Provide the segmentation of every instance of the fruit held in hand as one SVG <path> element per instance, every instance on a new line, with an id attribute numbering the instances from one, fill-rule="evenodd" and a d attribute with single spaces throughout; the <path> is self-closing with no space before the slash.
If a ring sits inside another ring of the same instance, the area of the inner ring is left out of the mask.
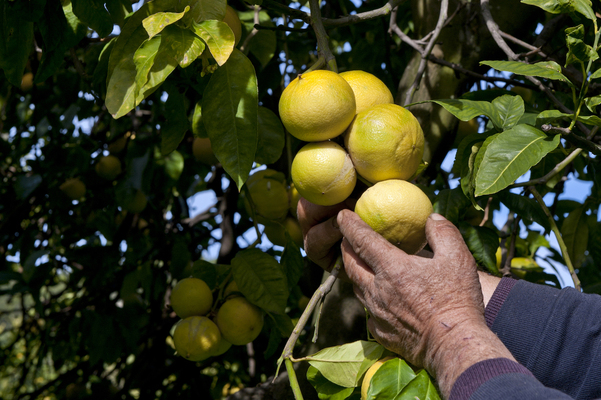
<path id="1" fill-rule="evenodd" d="M 112 181 L 122 172 L 121 162 L 118 158 L 112 155 L 100 157 L 98 161 L 95 166 L 95 169 L 97 173 L 101 178 Z"/>
<path id="2" fill-rule="evenodd" d="M 410 254 L 414 254 L 421 250 L 426 244 L 425 225 L 429 216 L 433 211 L 432 205 L 426 194 L 416 186 L 406 181 L 400 180 L 387 180 L 378 183 L 366 190 L 359 199 L 355 207 L 355 212 L 375 231 L 380 234 L 391 243 Z"/>
<path id="3" fill-rule="evenodd" d="M 301 196 L 315 204 L 326 206 L 337 204 L 345 200 L 352 192 L 356 183 L 356 172 L 350 157 L 344 149 L 334 142 L 326 141 L 310 143 L 301 148 L 294 158 L 291 168 L 291 176 L 295 187 Z"/>
<path id="4" fill-rule="evenodd" d="M 361 387 L 361 400 L 367 400 L 367 394 L 371 380 L 373 376 L 382 365 L 387 361 L 395 357 L 389 356 L 376 361 L 367 371 L 364 376 Z"/>
<path id="5" fill-rule="evenodd" d="M 214 355 L 219 347 L 221 339 L 221 334 L 216 324 L 212 322 L 209 318 L 202 316 L 192 316 L 179 321 L 173 334 L 173 340 L 175 348 L 179 355 L 191 361 L 201 361 Z"/>
<path id="6" fill-rule="evenodd" d="M 422 159 L 424 148 L 424 137 L 422 129 L 417 120 L 408 110 L 395 104 L 380 104 L 359 113 L 345 134 L 345 145 L 349 153 L 357 172 L 366 179 L 373 183 L 389 179 L 410 179 L 416 172 Z"/>
<path id="7" fill-rule="evenodd" d="M 263 327 L 264 322 L 262 310 L 255 306 L 243 297 L 234 297 L 224 303 L 218 311 L 217 316 L 215 321 L 223 337 L 234 345 L 244 345 L 253 341 L 260 333 Z"/>
<path id="8" fill-rule="evenodd" d="M 343 133 L 355 116 L 356 111 L 355 96 L 351 87 L 346 81 L 335 72 L 324 70 L 316 70 L 300 75 L 289 84 L 282 93 L 279 103 L 279 112 L 283 125 L 292 135 L 301 140 L 310 142 L 327 140 L 335 137 Z"/>
<path id="9" fill-rule="evenodd" d="M 213 300 L 212 292 L 208 285 L 203 280 L 193 277 L 189 277 L 178 282 L 171 292 L 170 300 L 171 306 L 175 312 L 180 318 L 184 318 L 195 315 L 199 316 L 207 314 L 211 308 Z"/>
<path id="10" fill-rule="evenodd" d="M 356 105 L 356 112 L 357 114 L 373 106 L 380 104 L 390 104 L 395 102 L 392 94 L 388 87 L 377 77 L 365 71 L 356 70 L 354 71 L 348 71 L 340 73 L 340 76 L 344 78 L 350 85 L 355 95 Z"/>
<path id="11" fill-rule="evenodd" d="M 60 185 L 59 189 L 65 193 L 70 199 L 75 200 L 80 200 L 84 196 L 86 191 L 86 187 L 84 183 L 78 178 L 70 178 Z"/>

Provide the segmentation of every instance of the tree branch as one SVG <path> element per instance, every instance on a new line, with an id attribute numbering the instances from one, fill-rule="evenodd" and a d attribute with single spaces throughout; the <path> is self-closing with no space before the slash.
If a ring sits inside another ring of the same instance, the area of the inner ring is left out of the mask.
<path id="1" fill-rule="evenodd" d="M 324 26 L 322 16 L 321 18 L 320 0 L 309 0 L 309 2 L 311 13 L 311 23 L 316 35 L 318 46 L 318 52 L 324 59 L 331 71 L 338 72 L 336 61 L 334 56 L 329 46 L 329 38 Z"/>

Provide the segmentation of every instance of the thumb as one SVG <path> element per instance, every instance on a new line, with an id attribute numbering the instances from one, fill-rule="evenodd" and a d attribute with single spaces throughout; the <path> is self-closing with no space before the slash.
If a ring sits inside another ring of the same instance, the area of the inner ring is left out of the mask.
<path id="1" fill-rule="evenodd" d="M 449 221 L 441 215 L 433 212 L 429 217 L 426 223 L 426 237 L 429 245 L 434 253 L 434 257 L 447 254 L 466 251 L 467 247 L 461 234 L 457 228 Z"/>

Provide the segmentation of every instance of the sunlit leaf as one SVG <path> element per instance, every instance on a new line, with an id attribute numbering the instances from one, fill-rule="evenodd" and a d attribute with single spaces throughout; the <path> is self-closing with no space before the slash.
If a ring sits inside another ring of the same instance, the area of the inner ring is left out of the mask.
<path id="1" fill-rule="evenodd" d="M 142 23 L 150 38 L 152 38 L 156 35 L 163 31 L 165 27 L 178 21 L 190 10 L 190 6 L 186 6 L 184 10 L 180 13 L 166 12 L 160 12 L 151 15 L 145 18 Z"/>
<path id="2" fill-rule="evenodd" d="M 218 65 L 222 66 L 229 58 L 234 48 L 235 40 L 234 34 L 227 24 L 225 22 L 210 20 L 202 22 L 199 24 L 193 24 L 192 27 L 193 32 L 202 39 L 203 39 Z"/>
<path id="3" fill-rule="evenodd" d="M 498 70 L 512 72 L 519 75 L 527 76 L 531 76 L 563 81 L 571 85 L 571 83 L 568 78 L 561 73 L 561 66 L 554 62 L 541 62 L 533 64 L 527 64 L 515 61 L 481 61 L 480 65 L 486 65 Z"/>
<path id="4" fill-rule="evenodd" d="M 590 60 L 595 60 L 599 58 L 598 53 L 590 46 L 584 43 L 585 33 L 584 27 L 581 23 L 580 25 L 566 29 L 566 43 L 568 47 L 568 53 L 566 59 L 566 66 L 577 61 L 584 63 Z"/>
<path id="5" fill-rule="evenodd" d="M 587 18 L 593 21 L 596 21 L 595 13 L 592 8 L 592 4 L 590 0 L 522 0 L 522 3 L 537 6 L 550 13 L 555 14 L 577 12 L 583 15 Z"/>
<path id="6" fill-rule="evenodd" d="M 425 370 L 421 370 L 417 375 L 402 391 L 394 400 L 440 400 L 441 398 L 431 378 Z"/>
<path id="7" fill-rule="evenodd" d="M 426 102 L 433 102 L 440 105 L 460 120 L 464 121 L 468 121 L 476 117 L 483 115 L 489 117 L 494 126 L 498 129 L 502 129 L 503 123 L 497 110 L 491 103 L 484 101 L 476 101 L 461 99 L 448 99 L 444 100 L 432 100 Z"/>
<path id="8" fill-rule="evenodd" d="M 325 378 L 318 369 L 310 365 L 307 371 L 307 379 L 316 390 L 319 400 L 343 400 L 350 396 L 354 389 L 353 387 L 346 387 L 335 384 Z"/>
<path id="9" fill-rule="evenodd" d="M 503 131 L 509 129 L 516 125 L 524 113 L 525 108 L 523 99 L 519 96 L 503 95 L 492 101 L 492 104 L 497 108 L 502 124 Z"/>

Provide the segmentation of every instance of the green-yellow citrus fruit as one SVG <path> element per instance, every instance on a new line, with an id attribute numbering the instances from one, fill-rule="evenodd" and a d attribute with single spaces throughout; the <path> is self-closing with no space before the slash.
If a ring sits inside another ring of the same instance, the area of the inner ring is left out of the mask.
<path id="1" fill-rule="evenodd" d="M 243 297 L 234 297 L 224 303 L 218 311 L 216 318 L 216 323 L 223 337 L 234 345 L 243 345 L 252 342 L 260 334 L 264 322 L 262 310 L 252 304 Z"/>
<path id="2" fill-rule="evenodd" d="M 456 138 L 455 143 L 457 146 L 463 139 L 469 135 L 478 133 L 479 129 L 479 123 L 477 117 L 467 121 L 460 121 L 458 125 Z"/>
<path id="3" fill-rule="evenodd" d="M 127 142 L 127 138 L 131 135 L 129 131 L 126 135 L 122 136 L 110 143 L 109 142 L 108 149 L 109 153 L 113 154 L 117 154 L 124 150 L 126 146 Z"/>
<path id="4" fill-rule="evenodd" d="M 301 196 L 315 204 L 327 206 L 343 202 L 352 192 L 356 183 L 356 172 L 349 154 L 340 146 L 333 142 L 326 141 L 310 143 L 302 147 L 296 155 L 291 165 L 291 176 L 295 187 Z"/>
<path id="5" fill-rule="evenodd" d="M 173 334 L 173 341 L 178 354 L 191 361 L 201 361 L 214 355 L 214 353 L 219 347 L 221 339 L 221 334 L 219 328 L 209 318 L 202 316 L 191 316 L 180 321 L 177 325 Z"/>
<path id="6" fill-rule="evenodd" d="M 100 157 L 98 161 L 95 166 L 95 170 L 100 177 L 107 180 L 114 180 L 122 171 L 121 163 L 119 159 L 112 155 Z"/>
<path id="7" fill-rule="evenodd" d="M 395 104 L 381 104 L 372 107 L 358 114 L 345 135 L 345 144 L 358 173 L 369 181 L 373 183 L 389 179 L 409 179 L 414 175 L 418 168 L 424 152 L 424 137 L 422 129 L 417 120 L 408 110 Z"/>
<path id="8" fill-rule="evenodd" d="M 355 116 L 356 111 L 355 96 L 351 87 L 346 81 L 335 72 L 324 70 L 315 70 L 298 76 L 284 89 L 279 102 L 279 112 L 283 125 L 292 135 L 301 140 L 310 142 L 327 140 L 335 137 L 343 133 Z"/>
<path id="9" fill-rule="evenodd" d="M 70 178 L 60 185 L 59 189 L 65 193 L 70 199 L 75 200 L 80 200 L 84 196 L 86 191 L 86 187 L 84 183 L 78 178 Z"/>
<path id="10" fill-rule="evenodd" d="M 289 207 L 289 203 L 288 194 L 285 185 L 277 178 L 278 172 L 270 169 L 266 169 L 255 173 L 248 179 L 247 183 L 251 198 L 254 205 L 257 221 L 264 224 L 276 220 L 282 220 L 287 214 Z M 251 216 L 249 204 L 247 202 L 248 211 Z"/>
<path id="11" fill-rule="evenodd" d="M 234 34 L 235 38 L 235 46 L 237 46 L 241 38 L 242 32 L 241 26 L 241 22 L 236 11 L 231 6 L 227 5 L 226 8 L 226 12 L 225 16 L 223 20 L 230 28 Z"/>
<path id="12" fill-rule="evenodd" d="M 171 292 L 170 300 L 171 306 L 176 313 L 181 318 L 185 318 L 191 316 L 201 316 L 207 314 L 211 308 L 213 300 L 212 292 L 208 285 L 203 280 L 193 277 L 189 277 L 178 282 Z"/>
<path id="13" fill-rule="evenodd" d="M 497 269 L 499 269 L 501 268 L 502 256 L 502 250 L 500 246 L 499 246 L 496 251 L 495 255 L 496 259 L 496 263 Z"/>
<path id="14" fill-rule="evenodd" d="M 28 72 L 22 75 L 21 90 L 25 92 L 26 92 L 30 91 L 33 87 L 33 83 L 34 77 L 33 73 L 29 72 Z"/>
<path id="15" fill-rule="evenodd" d="M 217 347 L 213 352 L 212 356 L 218 356 L 223 354 L 229 350 L 232 345 L 232 343 L 231 343 L 226 340 L 222 336 L 220 341 Z"/>
<path id="16" fill-rule="evenodd" d="M 528 271 L 542 271 L 542 269 L 532 258 L 526 257 L 514 257 L 511 261 L 511 271 L 516 277 L 520 278 L 524 278 Z"/>
<path id="17" fill-rule="evenodd" d="M 290 209 L 290 213 L 296 218 L 298 218 L 297 213 L 297 209 L 298 203 L 300 199 L 300 195 L 298 191 L 294 185 L 294 183 L 291 183 L 289 190 Z"/>
<path id="18" fill-rule="evenodd" d="M 128 211 L 133 213 L 137 213 L 142 212 L 145 208 L 147 204 L 147 199 L 145 194 L 138 189 L 133 197 L 128 199 L 123 206 L 124 209 Z"/>
<path id="19" fill-rule="evenodd" d="M 395 102 L 392 94 L 388 87 L 377 77 L 365 71 L 356 70 L 354 71 L 348 71 L 340 73 L 340 76 L 346 80 L 352 88 L 355 95 L 356 105 L 356 112 L 357 114 L 375 105 L 382 104 L 390 104 Z"/>
<path id="20" fill-rule="evenodd" d="M 425 227 L 427 219 L 433 211 L 432 205 L 426 194 L 416 186 L 406 181 L 400 180 L 386 180 L 375 184 L 364 192 L 356 203 L 355 212 L 373 229 L 394 245 L 410 254 L 416 253 L 422 249 L 426 243 Z"/>
<path id="21" fill-rule="evenodd" d="M 196 160 L 204 164 L 209 165 L 214 165 L 218 163 L 218 161 L 213 152 L 210 140 L 209 138 L 195 138 L 193 142 L 193 154 Z"/>
<path id="22" fill-rule="evenodd" d="M 286 233 L 287 231 L 291 238 L 299 247 L 303 247 L 303 237 L 299 222 L 294 217 L 287 217 L 283 223 L 283 224 L 275 222 L 274 223 L 266 224 L 264 232 L 272 244 L 284 247 L 286 244 Z"/>
<path id="23" fill-rule="evenodd" d="M 367 394 L 371 380 L 373 376 L 382 365 L 387 361 L 395 357 L 389 356 L 376 361 L 367 371 L 364 376 L 361 387 L 361 400 L 367 400 Z"/>

